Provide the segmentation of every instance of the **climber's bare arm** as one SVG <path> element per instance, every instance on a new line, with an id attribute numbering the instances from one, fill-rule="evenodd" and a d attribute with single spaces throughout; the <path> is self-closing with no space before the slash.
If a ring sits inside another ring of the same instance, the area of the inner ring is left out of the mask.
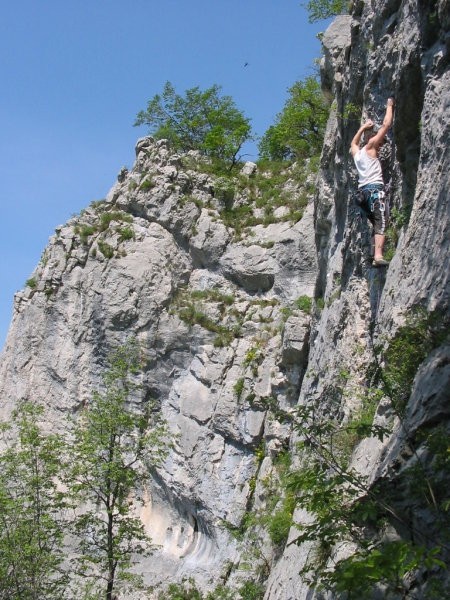
<path id="1" fill-rule="evenodd" d="M 372 128 L 374 124 L 373 125 L 373 121 L 369 120 L 368 120 L 361 126 L 357 132 L 352 140 L 351 145 L 351 152 L 354 157 L 359 150 L 359 148 L 361 138 L 364 132 L 365 131 Z"/>
<path id="2" fill-rule="evenodd" d="M 368 141 L 367 146 L 367 150 L 375 149 L 376 151 L 383 143 L 386 135 L 388 131 L 392 125 L 393 120 L 394 102 L 394 98 L 390 98 L 387 100 L 386 111 L 385 116 L 382 125 L 376 134 Z"/>

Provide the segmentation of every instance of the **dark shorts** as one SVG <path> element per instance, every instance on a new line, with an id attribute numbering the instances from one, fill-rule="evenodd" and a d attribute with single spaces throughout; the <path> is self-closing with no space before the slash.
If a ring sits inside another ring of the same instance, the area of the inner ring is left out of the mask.
<path id="1" fill-rule="evenodd" d="M 369 220 L 372 224 L 374 229 L 374 233 L 383 235 L 385 234 L 388 222 L 388 204 L 383 185 L 370 184 L 359 189 L 356 197 L 356 201 L 358 205 L 364 212 Z"/>

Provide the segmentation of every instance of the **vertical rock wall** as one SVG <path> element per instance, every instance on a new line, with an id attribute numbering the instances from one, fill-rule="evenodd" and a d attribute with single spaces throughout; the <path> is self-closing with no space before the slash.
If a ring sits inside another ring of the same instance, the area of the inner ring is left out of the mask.
<path id="1" fill-rule="evenodd" d="M 336 418 L 336 409 L 343 423 L 358 406 L 369 383 L 367 374 L 377 361 L 374 347 L 386 347 L 412 310 L 420 306 L 430 312 L 437 311 L 444 322 L 449 316 L 450 205 L 448 195 L 450 180 L 448 139 L 450 132 L 449 3 L 445 1 L 379 0 L 364 2 L 356 0 L 351 15 L 337 17 L 323 36 L 322 82 L 333 105 L 323 150 L 315 213 L 315 226 L 319 268 L 316 297 L 323 299 L 324 308 L 313 323 L 307 371 L 300 394 L 299 405 L 315 406 L 325 415 Z M 432 461 L 417 433 L 441 426 L 448 431 L 450 408 L 450 351 L 448 341 L 433 351 L 419 368 L 401 424 L 395 417 L 386 398 L 381 402 L 375 416 L 375 423 L 392 427 L 392 434 L 382 442 L 373 438 L 364 439 L 355 449 L 351 464 L 356 471 L 367 476 L 374 486 L 385 486 L 386 493 L 393 493 L 393 504 L 430 547 L 439 536 L 430 514 L 411 497 L 401 475 L 421 456 L 426 466 Z M 367 224 L 352 201 L 356 180 L 349 145 L 362 119 L 371 118 L 379 123 L 383 120 L 386 101 L 390 95 L 396 98 L 395 120 L 383 158 L 385 180 L 389 183 L 397 245 L 389 269 L 374 269 L 370 263 L 370 237 Z M 267 587 L 266 600 L 299 600 L 318 597 L 298 573 L 314 553 L 310 545 L 297 546 L 294 542 L 299 530 L 293 527 L 283 557 L 273 569 Z M 425 598 L 426 583 L 420 580 L 411 582 L 408 598 Z M 309 517 L 298 510 L 295 516 L 298 523 L 306 523 Z M 336 407 L 336 396 L 329 393 L 338 387 L 339 393 Z M 408 539 L 408 530 L 395 532 Z"/>

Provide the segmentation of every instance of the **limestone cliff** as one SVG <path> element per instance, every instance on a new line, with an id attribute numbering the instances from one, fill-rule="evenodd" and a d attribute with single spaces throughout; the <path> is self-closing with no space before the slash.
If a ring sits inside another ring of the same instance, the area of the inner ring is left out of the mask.
<path id="1" fill-rule="evenodd" d="M 450 378 L 448 330 L 449 302 L 449 136 L 450 130 L 449 3 L 392 0 L 377 0 L 370 2 L 354 1 L 352 15 L 338 17 L 323 36 L 322 83 L 333 104 L 323 151 L 315 212 L 315 226 L 319 271 L 315 296 L 323 299 L 324 309 L 313 324 L 307 370 L 299 398 L 299 405 L 317 407 L 322 414 L 345 422 L 355 411 L 362 397 L 367 397 L 371 370 L 380 359 L 380 348 L 387 348 L 416 306 L 421 306 L 430 312 L 437 311 L 447 333 L 447 340 L 429 354 L 418 370 L 401 420 L 385 397 L 377 407 L 374 423 L 390 426 L 392 432 L 383 442 L 373 437 L 362 440 L 355 449 L 349 466 L 368 477 L 372 489 L 383 489 L 403 518 L 403 524 L 395 523 L 393 535 L 405 540 L 422 534 L 430 546 L 448 538 L 448 522 L 442 539 L 424 502 L 418 501 L 406 482 L 409 467 L 423 460 L 422 468 L 427 469 L 433 460 L 421 436 L 425 430 L 430 433 L 442 427 L 448 437 L 450 405 Z M 351 200 L 355 182 L 349 145 L 362 117 L 382 121 L 386 99 L 390 96 L 396 99 L 395 120 L 385 161 L 386 175 L 389 180 L 396 248 L 388 272 L 373 269 L 367 259 L 370 247 L 365 221 Z M 298 572 L 308 559 L 312 546 L 288 544 L 282 558 L 270 574 L 266 599 L 303 599 L 316 597 Z M 393 597 L 427 598 L 427 579 L 431 573 L 424 570 L 422 580 L 410 582 Z M 434 482 L 441 494 L 448 483 L 448 476 Z M 364 597 L 392 597 L 381 585 L 377 595 Z M 296 518 L 299 523 L 308 523 L 307 515 L 299 511 Z M 329 557 L 328 569 L 341 556 L 337 553 Z M 292 528 L 290 542 L 298 536 L 298 528 Z M 411 360 L 405 348 L 404 362 Z M 442 589 L 435 597 L 446 596 Z"/>
<path id="2" fill-rule="evenodd" d="M 373 367 L 417 306 L 438 316 L 443 324 L 449 315 L 449 98 L 449 0 L 356 0 L 351 15 L 338 17 L 323 36 L 322 82 L 332 107 L 318 175 L 309 165 L 297 164 L 278 176 L 256 172 L 251 164 L 235 178 L 213 176 L 195 153 L 176 156 L 165 142 L 146 137 L 137 142 L 135 166 L 121 174 L 105 200 L 94 204 L 55 231 L 27 287 L 15 297 L 15 313 L 0 364 L 1 413 L 6 419 L 18 399 L 28 398 L 44 404 L 53 429 L 61 425 L 62 415 L 77 412 L 100 382 L 107 352 L 133 335 L 144 348 L 143 397 L 156 399 L 176 442 L 165 463 L 149 481 L 150 502 L 141 513 L 149 533 L 161 549 L 138 566 L 148 583 L 160 585 L 192 575 L 205 590 L 223 582 L 233 587 L 249 577 L 264 582 L 266 600 L 296 600 L 319 597 L 299 572 L 311 555 L 311 544 L 294 544 L 299 529 L 292 527 L 287 541 L 270 538 L 261 520 L 252 527 L 244 527 L 249 515 L 265 512 L 283 477 L 280 460 L 288 451 L 295 462 L 299 433 L 292 430 L 292 414 L 295 408 L 315 406 L 322 417 L 345 423 L 359 410 Z M 427 469 L 434 459 L 418 434 L 449 423 L 450 349 L 448 340 L 437 345 L 421 363 L 400 420 L 386 395 L 379 396 L 373 422 L 390 430 L 382 440 L 371 435 L 357 441 L 349 465 L 367 478 L 368 486 L 393 495 L 392 504 L 417 531 L 434 535 L 435 521 L 425 502 L 409 502 L 410 491 L 403 475 L 420 455 Z M 355 178 L 348 148 L 362 117 L 381 119 L 387 96 L 396 97 L 395 121 L 384 163 L 390 184 L 395 230 L 391 235 L 392 262 L 387 270 L 373 269 L 366 257 L 371 247 L 367 225 L 351 201 Z M 425 598 L 427 569 L 409 582 L 405 597 Z M 407 539 L 411 532 L 390 521 L 390 535 Z M 333 548 L 327 568 L 349 549 Z M 300 525 L 311 517 L 298 508 L 293 519 Z M 315 298 L 311 316 L 305 297 Z M 251 550 L 252 570 L 244 570 Z"/>
<path id="3" fill-rule="evenodd" d="M 209 169 L 194 152 L 187 156 L 174 155 L 164 142 L 147 137 L 137 142 L 135 167 L 129 172 L 123 171 L 105 201 L 96 202 L 55 232 L 25 290 L 16 295 L 14 318 L 4 351 L 1 369 L 2 416 L 7 418 L 17 400 L 27 398 L 45 405 L 51 429 L 63 427 L 65 414 L 77 413 L 100 383 L 107 353 L 133 335 L 142 344 L 145 361 L 142 400 L 155 399 L 170 428 L 175 445 L 162 468 L 148 481 L 150 502 L 141 513 L 152 540 L 161 547 L 157 554 L 139 566 L 149 584 L 180 580 L 183 575 L 194 576 L 199 585 L 213 585 L 225 577 L 230 564 L 239 564 L 239 551 L 229 529 L 238 529 L 253 497 L 262 444 L 273 454 L 288 443 L 290 427 L 271 419 L 270 403 L 275 399 L 286 410 L 296 402 L 305 361 L 310 317 L 293 304 L 301 296 L 312 297 L 317 271 L 313 232 L 313 177 L 305 165 L 285 172 L 281 198 L 266 174 L 254 174 L 255 165 L 249 164 L 238 177 L 216 177 L 202 171 Z"/>

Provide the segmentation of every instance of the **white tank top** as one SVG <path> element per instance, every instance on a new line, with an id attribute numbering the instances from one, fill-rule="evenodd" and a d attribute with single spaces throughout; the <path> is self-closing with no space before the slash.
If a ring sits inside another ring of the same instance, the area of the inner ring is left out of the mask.
<path id="1" fill-rule="evenodd" d="M 378 158 L 373 158 L 368 155 L 364 147 L 358 151 L 354 157 L 354 161 L 359 175 L 359 183 L 358 187 L 360 188 L 368 184 L 383 184 L 383 180 L 381 164 Z"/>

